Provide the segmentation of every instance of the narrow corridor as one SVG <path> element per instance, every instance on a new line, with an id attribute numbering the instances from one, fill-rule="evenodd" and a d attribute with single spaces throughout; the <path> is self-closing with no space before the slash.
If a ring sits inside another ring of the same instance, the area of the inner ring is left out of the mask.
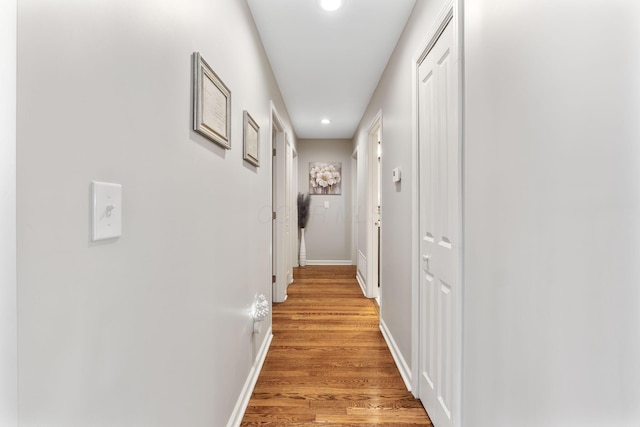
<path id="1" fill-rule="evenodd" d="M 428 426 L 432 425 L 420 402 L 407 391 L 378 326 L 378 313 L 375 301 L 364 298 L 355 278 L 355 266 L 308 266 L 294 269 L 295 282 L 288 289 L 288 301 L 273 306 L 273 341 L 241 426 L 289 426 L 313 425 L 352 426 L 377 425 Z"/>

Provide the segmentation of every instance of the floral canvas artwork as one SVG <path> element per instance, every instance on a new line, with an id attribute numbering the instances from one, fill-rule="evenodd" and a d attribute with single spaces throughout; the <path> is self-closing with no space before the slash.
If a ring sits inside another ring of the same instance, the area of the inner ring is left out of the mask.
<path id="1" fill-rule="evenodd" d="M 331 163 L 323 162 L 309 162 L 309 194 L 314 195 L 341 195 L 341 162 L 335 162 Z"/>

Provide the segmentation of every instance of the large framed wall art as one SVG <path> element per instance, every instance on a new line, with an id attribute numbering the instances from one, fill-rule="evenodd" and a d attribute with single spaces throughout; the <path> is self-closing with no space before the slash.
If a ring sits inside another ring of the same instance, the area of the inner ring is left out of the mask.
<path id="1" fill-rule="evenodd" d="M 229 89 L 211 68 L 198 52 L 193 53 L 193 117 L 194 130 L 226 149 L 231 149 L 231 93 Z"/>

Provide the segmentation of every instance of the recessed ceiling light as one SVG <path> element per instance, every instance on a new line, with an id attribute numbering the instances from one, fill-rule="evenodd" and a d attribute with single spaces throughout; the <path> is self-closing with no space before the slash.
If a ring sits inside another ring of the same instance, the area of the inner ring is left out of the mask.
<path id="1" fill-rule="evenodd" d="M 324 10 L 329 11 L 334 11 L 339 9 L 342 5 L 343 1 L 341 0 L 320 0 L 320 5 Z"/>
<path id="2" fill-rule="evenodd" d="M 327 125 L 325 124 L 330 124 L 331 122 L 331 120 L 326 118 L 325 118 L 321 120 L 321 123 Z"/>

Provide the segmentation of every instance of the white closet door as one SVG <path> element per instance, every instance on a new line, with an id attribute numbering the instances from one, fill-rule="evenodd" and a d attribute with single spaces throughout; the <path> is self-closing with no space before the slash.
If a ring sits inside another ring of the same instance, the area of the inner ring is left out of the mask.
<path id="1" fill-rule="evenodd" d="M 420 299 L 420 371 L 419 396 L 436 427 L 454 427 L 458 421 L 454 419 L 456 387 L 455 374 L 457 356 L 456 327 L 459 285 L 459 224 L 460 220 L 459 207 L 460 168 L 457 123 L 457 93 L 455 63 L 453 56 L 453 25 L 449 23 L 429 53 L 419 67 L 419 99 L 420 213 L 420 254 L 421 258 Z"/>

